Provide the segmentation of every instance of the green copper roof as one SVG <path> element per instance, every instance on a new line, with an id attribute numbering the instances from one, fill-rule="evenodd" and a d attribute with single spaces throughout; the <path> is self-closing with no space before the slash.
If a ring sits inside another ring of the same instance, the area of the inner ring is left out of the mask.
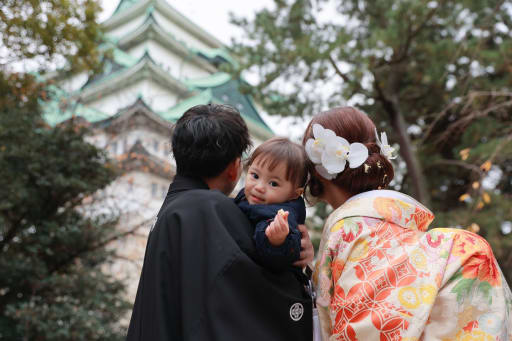
<path id="1" fill-rule="evenodd" d="M 84 90 L 93 84 L 97 85 L 112 80 L 119 76 L 124 72 L 130 72 L 129 68 L 135 67 L 135 66 L 144 62 L 149 63 L 146 65 L 152 65 L 157 68 L 158 68 L 158 72 L 161 76 L 166 77 L 182 87 L 185 88 L 188 86 L 182 82 L 174 77 L 168 72 L 164 70 L 161 66 L 156 63 L 146 50 L 143 56 L 138 59 L 132 57 L 128 55 L 119 54 L 118 57 L 121 56 L 123 60 L 116 59 L 116 57 L 114 57 L 115 62 L 112 67 L 108 67 L 103 73 L 89 80 L 83 85 L 81 90 Z M 117 61 L 125 64 L 123 65 L 117 63 Z M 122 52 L 121 50 L 118 51 Z"/>
<path id="2" fill-rule="evenodd" d="M 229 53 L 226 49 L 222 48 L 218 48 L 212 49 L 214 48 L 192 48 L 192 50 L 200 56 L 205 58 L 212 63 L 217 65 L 222 63 L 227 62 L 234 66 L 235 68 L 238 67 L 238 63 L 236 61 Z"/>
<path id="3" fill-rule="evenodd" d="M 218 103 L 227 104 L 237 108 L 245 118 L 250 118 L 255 123 L 271 133 L 272 131 L 258 113 L 252 101 L 251 97 L 240 92 L 241 81 L 232 79 L 228 73 L 219 72 L 203 78 L 197 79 L 191 79 L 184 82 L 192 89 L 190 90 L 201 90 L 210 89 L 214 99 L 218 99 Z"/>
<path id="4" fill-rule="evenodd" d="M 40 103 L 43 110 L 43 116 L 45 120 L 50 126 L 54 126 L 73 117 L 81 117 L 90 122 L 95 122 L 103 120 L 109 117 L 109 115 L 93 108 L 84 105 L 73 100 L 67 92 L 53 85 L 52 85 L 47 88 L 50 95 L 50 100 L 46 101 L 41 101 Z"/>
<path id="5" fill-rule="evenodd" d="M 267 131 L 273 133 L 272 131 L 261 118 L 248 98 L 239 93 L 235 94 L 231 93 L 235 85 L 231 83 L 217 89 L 208 88 L 204 90 L 199 94 L 186 99 L 165 111 L 156 112 L 157 114 L 166 120 L 175 122 L 190 108 L 197 105 L 204 105 L 209 103 L 226 104 L 236 107 L 241 113 L 242 117 L 247 120 L 248 120 Z M 222 97 L 215 96 L 215 93 L 216 93 Z M 235 99 L 239 103 L 234 103 Z M 226 94 L 230 94 L 227 98 Z M 245 97 L 242 99 L 239 97 Z"/>
<path id="6" fill-rule="evenodd" d="M 117 14 L 115 13 L 121 12 L 137 3 L 140 0 L 120 0 L 118 5 L 112 15 Z"/>
<path id="7" fill-rule="evenodd" d="M 139 60 L 131 55 L 118 48 L 113 48 L 112 51 L 114 61 L 119 64 L 123 66 L 128 67 L 135 65 Z"/>
<path id="8" fill-rule="evenodd" d="M 193 96 L 182 101 L 165 111 L 156 112 L 158 115 L 167 120 L 175 122 L 182 116 L 185 111 L 192 107 L 196 105 L 207 104 L 212 102 L 213 98 L 211 89 L 206 89 L 197 95 Z"/>
<path id="9" fill-rule="evenodd" d="M 219 98 L 223 103 L 228 104 L 237 108 L 242 114 L 244 116 L 249 118 L 270 132 L 272 131 L 263 120 L 255 108 L 251 98 L 247 95 L 241 93 L 240 91 L 241 81 L 237 80 L 231 80 L 223 84 L 212 88 L 212 92 L 214 97 Z"/>
<path id="10" fill-rule="evenodd" d="M 228 74 L 223 72 L 220 72 L 213 74 L 206 77 L 195 79 L 189 79 L 184 81 L 189 87 L 194 88 L 214 87 L 225 83 L 231 79 L 231 76 Z"/>
<path id="11" fill-rule="evenodd" d="M 103 88 L 103 83 L 114 81 L 117 86 L 123 87 L 123 83 L 119 81 L 137 74 L 130 70 L 143 62 L 147 62 L 152 70 L 158 73 L 165 74 L 170 81 L 174 80 L 185 92 L 187 87 L 195 95 L 181 101 L 174 106 L 166 110 L 157 112 L 151 109 L 156 114 L 168 121 L 177 121 L 186 110 L 195 105 L 211 103 L 227 104 L 237 108 L 241 112 L 242 116 L 256 126 L 259 131 L 273 132 L 262 119 L 255 108 L 250 96 L 241 93 L 239 89 L 241 81 L 232 79 L 230 74 L 218 72 L 206 77 L 198 79 L 190 79 L 182 82 L 173 78 L 169 72 L 161 68 L 150 56 L 147 51 L 141 58 L 136 58 L 120 49 L 118 45 L 124 38 L 107 37 L 104 45 L 112 50 L 112 60 L 106 64 L 103 73 L 90 78 L 82 88 L 72 94 L 67 94 L 62 90 L 55 87 L 53 100 L 43 103 L 46 112 L 45 118 L 50 125 L 55 125 L 73 116 L 80 116 L 91 122 L 96 122 L 107 119 L 110 115 L 79 103 L 69 103 L 74 98 L 79 98 L 81 94 L 88 94 Z M 206 62 L 216 66 L 226 62 L 236 67 L 237 63 L 225 48 L 192 48 L 169 32 L 165 31 L 152 14 L 155 10 L 153 2 L 145 0 L 120 0 L 112 16 L 140 2 L 147 4 L 144 25 L 155 25 L 150 27 L 171 38 L 191 54 L 200 57 Z M 142 28 L 140 26 L 124 36 L 130 39 L 130 35 L 135 33 Z M 94 83 L 94 88 L 89 87 Z"/>
<path id="12" fill-rule="evenodd" d="M 168 38 L 172 39 L 175 43 L 180 45 L 190 53 L 202 58 L 209 63 L 217 66 L 223 63 L 229 63 L 233 66 L 238 68 L 238 64 L 225 48 L 195 48 L 191 47 L 185 42 L 179 39 L 172 33 L 165 30 L 153 16 L 154 7 L 150 5 L 146 11 L 146 17 L 143 24 L 144 26 L 149 22 L 151 26 L 159 31 Z M 118 38 L 110 37 L 111 41 L 116 43 L 133 34 L 140 29 L 140 26 Z"/>

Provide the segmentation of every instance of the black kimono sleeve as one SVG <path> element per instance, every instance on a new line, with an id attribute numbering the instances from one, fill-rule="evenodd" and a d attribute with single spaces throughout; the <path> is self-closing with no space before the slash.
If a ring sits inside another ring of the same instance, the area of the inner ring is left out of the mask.
<path id="1" fill-rule="evenodd" d="M 252 239 L 252 228 L 245 216 L 232 201 L 218 192 L 206 190 L 190 190 L 167 205 L 161 213 L 153 230 L 149 236 L 143 268 L 127 337 L 127 341 L 212 340 L 312 340 L 312 303 L 302 285 L 291 272 L 271 273 L 255 263 L 250 257 L 256 254 Z"/>

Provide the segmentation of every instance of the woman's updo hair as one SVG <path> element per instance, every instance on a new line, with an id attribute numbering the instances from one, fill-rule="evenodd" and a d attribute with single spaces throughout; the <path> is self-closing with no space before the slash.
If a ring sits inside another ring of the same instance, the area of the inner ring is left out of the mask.
<path id="1" fill-rule="evenodd" d="M 303 146 L 309 138 L 314 138 L 312 128 L 313 124 L 319 124 L 325 128 L 333 131 L 336 135 L 344 138 L 350 143 L 358 142 L 364 144 L 368 149 L 369 156 L 365 162 L 360 166 L 356 168 L 349 168 L 348 161 L 344 170 L 338 174 L 336 178 L 329 181 L 353 195 L 367 191 L 386 188 L 393 178 L 394 174 L 393 166 L 387 158 L 380 153 L 380 148 L 376 142 L 375 126 L 371 119 L 364 113 L 352 107 L 338 107 L 315 115 L 309 124 L 305 132 L 303 139 Z M 322 194 L 323 188 L 314 171 L 314 165 L 308 158 L 310 173 L 310 179 L 307 186 L 311 195 L 318 196 Z"/>

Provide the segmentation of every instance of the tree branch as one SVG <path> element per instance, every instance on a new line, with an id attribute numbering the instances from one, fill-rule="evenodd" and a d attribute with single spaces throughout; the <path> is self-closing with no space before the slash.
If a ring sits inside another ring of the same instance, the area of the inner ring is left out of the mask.
<path id="1" fill-rule="evenodd" d="M 398 58 L 390 60 L 389 64 L 399 63 L 405 59 L 408 55 L 409 48 L 412 41 L 423 29 L 430 20 L 441 5 L 440 5 L 432 9 L 427 15 L 424 21 L 414 29 L 411 32 L 412 22 L 407 31 L 411 33 L 407 36 L 405 43 L 401 48 L 401 52 Z M 445 1 L 441 1 L 441 3 L 443 2 Z"/>
<path id="2" fill-rule="evenodd" d="M 49 274 L 53 273 L 57 271 L 61 268 L 67 265 L 80 255 L 99 249 L 114 241 L 135 233 L 138 229 L 145 225 L 150 224 L 151 218 L 145 221 L 124 232 L 114 235 L 90 247 L 84 248 L 72 254 L 67 258 L 56 265 L 53 269 L 49 270 Z"/>
<path id="3" fill-rule="evenodd" d="M 341 71 L 337 65 L 335 60 L 333 59 L 331 55 L 329 55 L 328 58 L 329 61 L 333 67 L 337 75 L 339 75 L 345 82 L 349 83 L 351 82 L 349 78 L 342 72 Z M 359 88 L 359 85 L 358 86 Z"/>
<path id="4" fill-rule="evenodd" d="M 427 166 L 427 169 L 433 167 L 442 165 L 446 165 L 455 166 L 467 169 L 475 173 L 480 177 L 482 177 L 484 173 L 479 166 L 478 166 L 464 162 L 465 161 L 455 160 L 442 159 L 431 163 Z"/>
<path id="5" fill-rule="evenodd" d="M 391 124 L 397 135 L 400 148 L 400 153 L 407 165 L 407 170 L 410 176 L 415 194 L 417 200 L 428 206 L 430 201 L 430 197 L 426 185 L 424 174 L 422 172 L 420 163 L 412 148 L 412 144 L 407 132 L 406 123 L 400 111 L 399 105 L 399 101 L 395 93 L 391 94 L 392 98 L 387 98 L 382 88 L 380 87 L 379 80 L 376 74 L 374 72 L 374 86 L 378 94 L 378 98 L 381 102 L 386 112 L 388 113 Z"/>

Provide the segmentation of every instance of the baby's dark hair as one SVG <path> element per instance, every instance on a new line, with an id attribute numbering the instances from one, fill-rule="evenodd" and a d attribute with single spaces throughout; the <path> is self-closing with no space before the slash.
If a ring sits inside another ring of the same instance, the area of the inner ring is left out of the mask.
<path id="1" fill-rule="evenodd" d="M 255 160 L 263 167 L 267 167 L 272 170 L 284 161 L 286 169 L 285 171 L 286 180 L 291 182 L 299 188 L 305 187 L 308 175 L 307 156 L 303 147 L 299 144 L 295 143 L 284 137 L 275 137 L 266 141 L 260 145 L 254 150 L 246 164 L 247 169 L 251 166 Z"/>
<path id="2" fill-rule="evenodd" d="M 331 182 L 353 195 L 367 191 L 386 188 L 394 177 L 394 172 L 393 167 L 389 160 L 381 154 L 380 148 L 376 143 L 376 127 L 370 118 L 364 113 L 352 107 L 338 107 L 315 115 L 307 127 L 303 140 L 304 146 L 308 139 L 313 138 L 312 128 L 313 124 L 319 124 L 325 128 L 333 131 L 336 135 L 344 138 L 350 143 L 358 142 L 364 144 L 368 149 L 369 156 L 365 162 L 360 166 L 356 168 L 351 168 L 347 165 L 345 169 L 336 176 Z M 321 184 L 312 172 L 308 185 L 309 191 L 312 195 L 316 197 L 323 193 L 323 189 Z M 310 169 L 315 169 L 309 159 L 310 165 Z"/>

